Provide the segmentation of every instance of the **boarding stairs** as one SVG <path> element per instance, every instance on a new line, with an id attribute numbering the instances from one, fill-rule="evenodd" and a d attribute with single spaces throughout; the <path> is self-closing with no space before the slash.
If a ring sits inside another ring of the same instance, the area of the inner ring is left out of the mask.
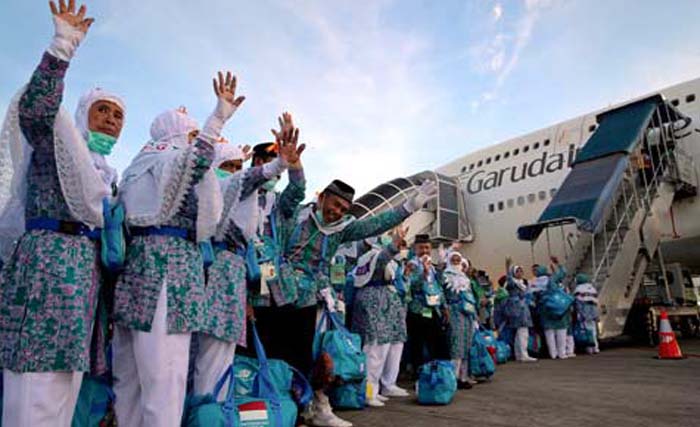
<path id="1" fill-rule="evenodd" d="M 576 273 L 587 273 L 598 290 L 601 316 L 599 326 L 602 339 L 622 335 L 627 317 L 648 265 L 656 256 L 660 257 L 661 224 L 675 199 L 695 195 L 697 191 L 697 177 L 692 160 L 683 150 L 675 132 L 687 118 L 683 116 L 658 95 L 619 108 L 597 116 L 599 126 L 577 157 L 570 174 L 564 182 L 538 223 L 521 227 L 518 231 L 520 238 L 534 243 L 543 230 L 549 239 L 549 228 L 576 223 L 578 236 L 565 261 L 569 274 L 564 283 L 572 290 Z M 583 193 L 587 193 L 589 198 L 579 196 Z"/>

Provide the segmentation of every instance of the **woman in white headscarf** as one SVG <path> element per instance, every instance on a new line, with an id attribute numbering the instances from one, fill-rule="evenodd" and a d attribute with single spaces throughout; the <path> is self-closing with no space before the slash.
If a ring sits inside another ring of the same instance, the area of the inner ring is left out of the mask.
<path id="1" fill-rule="evenodd" d="M 194 393 L 200 395 L 211 393 L 216 383 L 233 361 L 236 345 L 246 346 L 246 252 L 254 237 L 258 226 L 258 190 L 269 180 L 276 178 L 284 172 L 290 164 L 298 161 L 297 140 L 292 138 L 294 128 L 289 113 L 284 113 L 277 141 L 279 156 L 269 163 L 235 172 L 237 162 L 247 160 L 249 147 L 242 149 L 231 144 L 219 144 L 215 168 L 223 196 L 223 209 L 221 219 L 214 235 L 214 246 L 215 260 L 209 268 L 206 290 L 207 307 L 205 325 L 202 333 L 198 334 L 199 346 L 195 362 Z"/>
<path id="2" fill-rule="evenodd" d="M 477 307 L 471 284 L 471 279 L 462 271 L 465 263 L 469 269 L 468 263 L 458 251 L 448 251 L 446 258 L 446 267 L 443 273 L 443 282 L 446 300 L 450 314 L 449 319 L 448 340 L 450 356 L 453 362 L 460 389 L 471 389 L 469 374 L 469 354 L 477 319 Z"/>
<path id="3" fill-rule="evenodd" d="M 400 353 L 390 351 L 398 345 L 402 349 L 407 337 L 405 310 L 394 283 L 397 266 L 391 265 L 400 253 L 401 248 L 406 246 L 405 238 L 408 228 L 398 227 L 394 232 L 392 241 L 385 245 L 381 245 L 381 240 L 376 238 L 365 239 L 370 249 L 358 259 L 358 264 L 353 273 L 355 286 L 357 290 L 353 304 L 352 331 L 360 335 L 363 343 L 363 350 L 367 358 L 367 374 L 369 397 L 368 405 L 375 407 L 385 406 L 383 401 L 390 397 L 401 397 L 408 396 L 407 391 L 398 387 L 393 374 L 398 374 L 398 364 L 400 360 Z"/>
<path id="4" fill-rule="evenodd" d="M 124 203 L 131 241 L 127 252 L 125 268 L 116 286 L 114 320 L 116 325 L 113 344 L 116 403 L 115 408 L 118 422 L 123 425 L 174 426 L 180 424 L 184 402 L 191 333 L 204 328 L 206 305 L 204 267 L 204 256 L 211 253 L 203 243 L 208 242 L 215 232 L 221 214 L 222 200 L 219 184 L 211 167 L 215 157 L 215 144 L 225 123 L 243 101 L 243 97 L 235 98 L 236 80 L 231 73 L 214 80 L 214 90 L 218 100 L 216 108 L 200 133 L 196 122 L 182 108 L 165 112 L 156 117 L 151 127 L 151 138 L 124 173 L 120 188 L 120 199 Z"/>
<path id="5" fill-rule="evenodd" d="M 70 60 L 93 20 L 85 17 L 86 8 L 82 5 L 77 11 L 73 0 L 67 5 L 62 0 L 58 6 L 51 2 L 55 28 L 54 39 L 28 83 L 10 103 L 0 138 L 0 240 L 6 261 L 0 280 L 0 364 L 3 369 L 4 392 L 2 425 L 70 426 L 83 374 L 90 369 L 90 345 L 100 284 L 98 240 L 103 221 L 102 199 L 110 197 L 116 175 L 104 160 L 121 132 L 125 111 L 124 103 L 115 95 L 96 89 L 82 97 L 73 121 L 65 109 L 61 107 L 65 76 Z"/>
<path id="6" fill-rule="evenodd" d="M 538 359 L 529 356 L 528 349 L 529 330 L 533 325 L 527 294 L 528 292 L 528 284 L 525 278 L 523 268 L 517 265 L 513 265 L 509 257 L 506 261 L 507 277 L 506 289 L 508 292 L 508 299 L 505 304 L 504 309 L 506 321 L 506 327 L 511 328 L 515 331 L 514 351 L 516 360 L 522 362 L 533 362 Z"/>

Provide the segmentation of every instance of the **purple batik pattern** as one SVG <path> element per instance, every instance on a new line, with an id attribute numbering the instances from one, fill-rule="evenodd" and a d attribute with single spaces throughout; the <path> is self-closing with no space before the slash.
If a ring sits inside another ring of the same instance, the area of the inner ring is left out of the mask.
<path id="1" fill-rule="evenodd" d="M 203 260 L 198 245 L 190 241 L 176 236 L 136 236 L 128 247 L 125 268 L 117 284 L 115 295 L 115 322 L 125 327 L 150 332 L 160 290 L 163 285 L 167 285 L 167 321 L 168 333 L 199 332 L 204 325 L 206 308 Z M 198 205 L 195 188 L 209 168 L 214 158 L 214 149 L 212 145 L 198 138 L 193 152 L 195 156 L 194 167 L 190 188 L 178 212 L 169 222 L 160 225 L 179 227 L 195 232 Z"/>
<path id="2" fill-rule="evenodd" d="M 97 259 L 96 244 L 85 237 L 67 235 L 44 230 L 27 232 L 20 240 L 14 253 L 5 266 L 0 277 L 0 366 L 18 372 L 88 371 L 90 366 L 89 352 L 100 281 Z M 69 64 L 45 53 L 19 103 L 19 119 L 21 129 L 33 151 L 28 169 L 26 219 L 41 217 L 74 221 L 63 197 L 54 156 L 54 123 L 62 99 L 63 79 Z"/>
<path id="3" fill-rule="evenodd" d="M 218 250 L 215 262 L 210 266 L 206 290 L 207 306 L 205 332 L 219 339 L 245 346 L 246 336 L 246 271 L 244 261 L 242 257 L 227 250 Z"/>

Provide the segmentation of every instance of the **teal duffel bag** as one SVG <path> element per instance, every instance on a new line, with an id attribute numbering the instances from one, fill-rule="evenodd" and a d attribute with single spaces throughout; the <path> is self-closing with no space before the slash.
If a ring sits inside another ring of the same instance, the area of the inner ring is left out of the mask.
<path id="1" fill-rule="evenodd" d="M 496 358 L 498 364 L 502 364 L 507 363 L 511 356 L 511 348 L 509 344 L 504 341 L 496 340 L 495 344 L 496 348 Z"/>
<path id="2" fill-rule="evenodd" d="M 450 403 L 457 389 L 457 382 L 452 362 L 447 360 L 435 360 L 421 366 L 419 370 L 419 378 L 416 386 L 417 392 L 418 403 L 424 405 L 446 405 Z"/>
<path id="3" fill-rule="evenodd" d="M 488 350 L 488 344 L 484 336 L 482 331 L 478 330 L 474 333 L 472 344 L 469 353 L 469 374 L 474 377 L 479 378 L 487 378 L 493 376 L 496 369 L 493 357 Z"/>
<path id="4" fill-rule="evenodd" d="M 345 382 L 332 388 L 328 394 L 329 400 L 334 410 L 335 409 L 361 410 L 366 407 L 367 385 L 366 379 L 365 379 L 359 381 Z"/>
<path id="5" fill-rule="evenodd" d="M 103 425 L 113 425 L 114 417 L 113 406 L 115 398 L 114 393 L 107 380 L 101 377 L 84 376 L 82 382 L 73 417 L 71 427 L 99 427 Z"/>
<path id="6" fill-rule="evenodd" d="M 322 352 L 328 353 L 333 361 L 334 376 L 345 382 L 360 381 L 366 377 L 366 356 L 361 347 L 361 337 L 357 334 L 352 333 L 345 327 L 336 314 L 324 310 L 317 326 L 313 344 L 313 356 L 316 361 Z M 328 327 L 327 331 L 322 332 L 325 323 Z"/>
<path id="7" fill-rule="evenodd" d="M 229 367 L 217 383 L 212 393 L 202 396 L 193 396 L 188 399 L 186 411 L 182 425 L 188 427 L 294 427 L 296 422 L 298 410 L 297 405 L 291 397 L 289 390 L 279 390 L 271 372 L 270 365 L 256 330 L 253 325 L 253 337 L 258 360 L 258 370 L 253 379 L 250 389 L 246 389 L 249 395 L 236 395 L 236 378 L 233 365 Z M 228 387 L 225 399 L 221 402 L 217 402 L 214 396 L 218 396 L 224 385 L 228 380 Z"/>

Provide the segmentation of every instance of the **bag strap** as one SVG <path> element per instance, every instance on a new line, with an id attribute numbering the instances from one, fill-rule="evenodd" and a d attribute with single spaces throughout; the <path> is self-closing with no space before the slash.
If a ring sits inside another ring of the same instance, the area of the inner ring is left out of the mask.
<path id="1" fill-rule="evenodd" d="M 328 322 L 328 316 L 327 311 L 328 310 L 324 309 L 321 314 L 319 321 L 318 321 L 314 335 L 312 350 L 312 355 L 314 360 L 317 360 L 320 355 L 321 345 L 321 336 L 323 332 L 323 325 Z"/>
<path id="2" fill-rule="evenodd" d="M 290 370 L 293 372 L 294 377 L 296 377 L 300 386 L 302 387 L 302 393 L 299 398 L 299 402 L 300 406 L 305 407 L 310 403 L 313 397 L 313 391 L 311 386 L 306 376 L 293 366 L 289 365 Z"/>

